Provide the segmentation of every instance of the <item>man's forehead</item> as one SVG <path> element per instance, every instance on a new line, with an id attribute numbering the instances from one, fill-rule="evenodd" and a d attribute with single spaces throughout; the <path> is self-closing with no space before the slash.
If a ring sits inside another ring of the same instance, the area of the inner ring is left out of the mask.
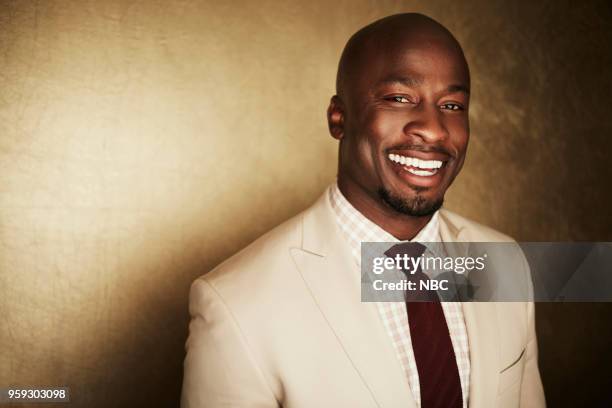
<path id="1" fill-rule="evenodd" d="M 408 14 L 392 16 L 378 21 L 357 32 L 348 42 L 339 65 L 338 77 L 339 93 L 345 86 L 351 88 L 359 83 L 372 85 L 382 83 L 393 83 L 411 86 L 419 86 L 430 74 L 435 74 L 439 77 L 446 77 L 449 85 L 457 86 L 469 93 L 469 70 L 460 46 L 456 40 L 448 30 L 433 20 L 421 15 Z"/>
<path id="2" fill-rule="evenodd" d="M 461 70 L 466 64 L 465 58 L 461 49 L 454 41 L 438 36 L 417 36 L 404 35 L 396 37 L 392 40 L 385 43 L 370 44 L 364 49 L 365 53 L 361 62 L 369 61 L 380 61 L 392 69 L 401 69 L 401 67 L 411 67 L 411 69 L 416 69 L 420 66 L 432 66 L 443 65 L 454 69 Z"/>
<path id="3" fill-rule="evenodd" d="M 464 57 L 454 49 L 446 47 L 431 47 L 427 45 L 418 49 L 411 47 L 405 47 L 382 50 L 370 56 L 369 63 L 354 68 L 360 71 L 359 76 L 363 78 L 367 77 L 369 83 L 376 86 L 395 85 L 410 87 L 418 87 L 431 80 L 444 83 L 444 87 L 451 86 L 461 91 L 469 92 L 469 72 Z"/>

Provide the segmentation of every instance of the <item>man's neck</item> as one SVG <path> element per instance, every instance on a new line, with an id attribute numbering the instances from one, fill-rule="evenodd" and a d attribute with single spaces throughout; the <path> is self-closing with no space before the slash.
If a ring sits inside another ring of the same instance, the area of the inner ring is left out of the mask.
<path id="1" fill-rule="evenodd" d="M 399 213 L 390 207 L 378 197 L 373 197 L 363 192 L 361 188 L 349 182 L 344 182 L 342 178 L 338 178 L 338 187 L 343 195 L 351 205 L 367 218 L 389 233 L 399 240 L 403 241 L 412 240 L 427 224 L 431 219 L 433 215 L 415 217 Z"/>

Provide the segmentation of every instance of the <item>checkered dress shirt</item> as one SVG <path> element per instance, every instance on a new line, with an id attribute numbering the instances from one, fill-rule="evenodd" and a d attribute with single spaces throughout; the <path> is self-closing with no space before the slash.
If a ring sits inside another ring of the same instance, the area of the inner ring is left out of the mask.
<path id="1" fill-rule="evenodd" d="M 361 259 L 361 242 L 401 242 L 393 236 L 368 219 L 350 204 L 340 191 L 336 182 L 329 189 L 329 196 L 336 220 L 351 249 L 355 261 L 360 267 Z M 418 407 L 421 405 L 419 377 L 412 347 L 406 307 L 403 302 L 377 302 L 378 311 L 382 322 L 389 336 L 401 365 L 408 381 L 409 386 Z M 461 303 L 455 302 L 441 302 L 449 331 L 452 344 L 456 358 L 461 383 L 463 402 L 463 407 L 467 408 L 470 370 L 469 349 L 468 341 Z M 437 211 L 430 221 L 417 235 L 412 241 L 424 243 L 429 242 L 440 242 L 439 225 L 439 215 Z"/>

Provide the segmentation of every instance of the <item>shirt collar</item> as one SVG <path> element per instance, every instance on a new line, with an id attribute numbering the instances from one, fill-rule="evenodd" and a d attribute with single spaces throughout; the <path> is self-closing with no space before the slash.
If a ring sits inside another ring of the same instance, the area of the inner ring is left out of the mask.
<path id="1" fill-rule="evenodd" d="M 398 239 L 370 220 L 361 213 L 347 200 L 338 187 L 337 182 L 329 187 L 329 196 L 332 208 L 333 208 L 336 221 L 349 245 L 354 257 L 360 261 L 361 242 L 401 242 Z M 434 242 L 440 242 L 439 223 L 439 214 L 437 210 L 430 220 L 418 233 L 411 241 L 423 243 Z"/>

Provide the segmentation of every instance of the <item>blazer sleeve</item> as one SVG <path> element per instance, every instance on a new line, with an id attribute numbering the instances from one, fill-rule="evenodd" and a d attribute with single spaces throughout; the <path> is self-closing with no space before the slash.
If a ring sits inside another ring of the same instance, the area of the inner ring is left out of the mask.
<path id="1" fill-rule="evenodd" d="M 189 308 L 191 319 L 189 326 L 189 334 L 186 344 L 186 357 L 184 363 L 184 374 L 181 401 L 181 408 L 206 408 L 235 407 L 271 408 L 280 406 L 251 353 L 245 338 L 230 311 L 213 286 L 203 277 L 192 283 L 189 299 Z"/>
<path id="2" fill-rule="evenodd" d="M 542 408 L 546 406 L 545 397 L 538 366 L 538 349 L 535 325 L 535 306 L 533 301 L 527 303 L 527 341 L 525 353 L 525 364 L 523 370 L 520 399 L 520 408 Z M 521 251 L 527 277 L 529 295 L 533 298 L 533 289 L 530 268 L 528 263 Z"/>

